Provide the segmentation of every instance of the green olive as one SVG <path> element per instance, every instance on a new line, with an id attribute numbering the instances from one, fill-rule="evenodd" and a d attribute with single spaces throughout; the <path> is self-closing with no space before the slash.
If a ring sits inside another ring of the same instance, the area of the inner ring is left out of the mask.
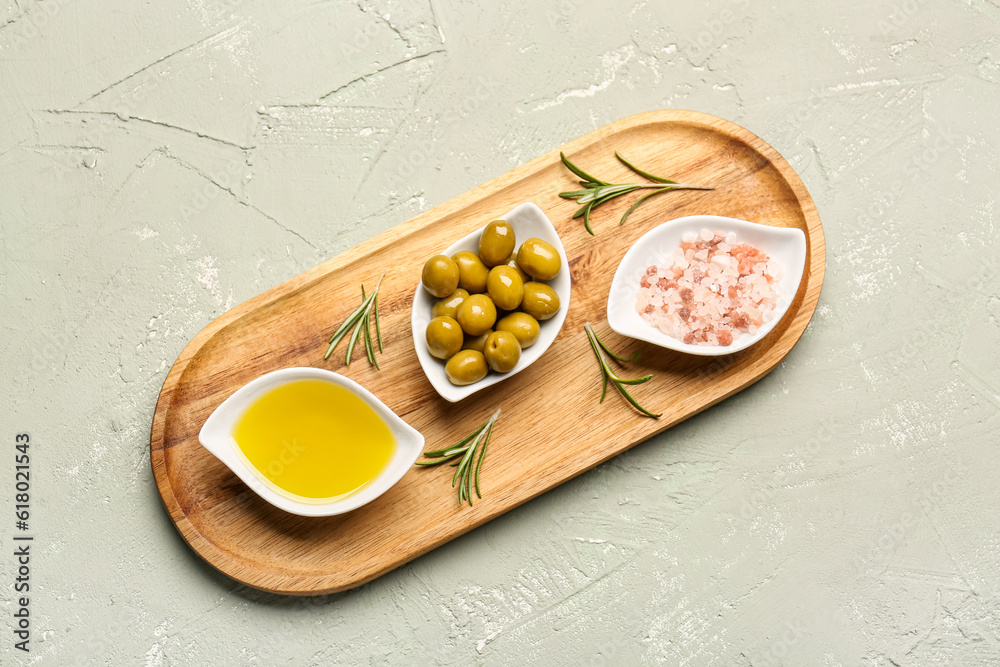
<path id="1" fill-rule="evenodd" d="M 516 271 L 508 266 L 502 265 L 491 268 L 487 281 L 487 293 L 498 309 L 511 311 L 520 305 L 524 292 L 524 283 Z"/>
<path id="2" fill-rule="evenodd" d="M 479 245 L 479 257 L 488 268 L 504 264 L 515 248 L 515 235 L 512 226 L 504 220 L 496 220 L 486 226 L 481 235 Z"/>
<path id="3" fill-rule="evenodd" d="M 448 359 L 461 349 L 464 341 L 464 337 L 461 327 L 455 319 L 445 316 L 440 316 L 431 320 L 426 329 L 426 343 L 431 355 L 439 359 Z"/>
<path id="4" fill-rule="evenodd" d="M 521 269 L 516 260 L 516 252 L 511 254 L 505 265 L 513 269 L 521 276 L 522 282 L 527 283 L 531 279 L 529 275 Z"/>
<path id="5" fill-rule="evenodd" d="M 445 371 L 448 378 L 453 384 L 461 386 L 471 384 L 483 379 L 488 371 L 487 364 L 483 353 L 475 350 L 461 350 L 449 359 L 445 366 Z"/>
<path id="6" fill-rule="evenodd" d="M 461 251 L 451 257 L 457 265 L 459 274 L 458 286 L 472 294 L 480 294 L 486 292 L 486 283 L 489 270 L 476 253 L 469 251 Z"/>
<path id="7" fill-rule="evenodd" d="M 444 255 L 435 255 L 425 262 L 422 272 L 422 283 L 429 293 L 438 298 L 443 298 L 453 293 L 459 285 L 460 272 L 457 263 L 452 259 Z"/>
<path id="8" fill-rule="evenodd" d="M 453 293 L 446 297 L 435 302 L 432 308 L 432 317 L 446 316 L 455 319 L 458 307 L 470 294 L 464 289 L 456 289 Z"/>
<path id="9" fill-rule="evenodd" d="M 559 297 L 553 288 L 544 283 L 530 282 L 524 286 L 524 295 L 521 306 L 523 311 L 540 321 L 548 320 L 558 312 L 560 305 Z"/>
<path id="10" fill-rule="evenodd" d="M 462 349 L 475 350 L 481 352 L 484 350 L 486 338 L 493 333 L 493 329 L 489 329 L 484 333 L 478 336 L 473 336 L 465 335 L 464 342 Z"/>
<path id="11" fill-rule="evenodd" d="M 522 243 L 517 256 L 517 263 L 527 274 L 538 280 L 550 280 L 558 274 L 561 268 L 561 259 L 555 248 L 550 244 L 538 238 L 531 238 Z"/>
<path id="12" fill-rule="evenodd" d="M 499 320 L 496 324 L 497 331 L 506 331 L 512 333 L 518 341 L 522 349 L 525 349 L 537 342 L 540 332 L 540 327 L 538 321 L 526 312 L 516 312 L 508 315 Z"/>
<path id="13" fill-rule="evenodd" d="M 485 294 L 474 294 L 464 300 L 458 309 L 457 320 L 464 332 L 472 336 L 478 336 L 489 330 L 495 324 L 497 315 L 495 305 Z"/>
<path id="14" fill-rule="evenodd" d="M 495 372 L 506 373 L 513 369 L 519 361 L 521 354 L 521 348 L 514 334 L 506 331 L 496 331 L 487 338 L 484 351 L 486 362 Z"/>

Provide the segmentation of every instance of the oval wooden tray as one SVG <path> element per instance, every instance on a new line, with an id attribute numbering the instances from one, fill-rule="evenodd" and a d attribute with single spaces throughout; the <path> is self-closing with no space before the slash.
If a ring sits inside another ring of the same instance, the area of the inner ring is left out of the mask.
<path id="1" fill-rule="evenodd" d="M 824 277 L 825 253 L 821 222 L 807 190 L 787 162 L 760 138 L 730 122 L 698 112 L 667 110 L 633 115 L 600 128 L 414 218 L 224 313 L 193 338 L 170 370 L 158 400 L 151 430 L 151 461 L 158 489 L 169 515 L 189 545 L 215 568 L 239 581 L 261 590 L 298 595 L 326 594 L 363 584 L 474 528 L 747 387 L 774 368 L 798 340 L 816 308 Z M 458 505 L 448 468 L 412 469 L 393 489 L 372 503 L 346 515 L 317 519 L 289 515 L 261 500 L 198 443 L 197 434 L 210 412 L 237 388 L 261 374 L 281 367 L 310 365 L 338 371 L 362 383 L 426 437 L 430 449 L 454 443 L 502 406 L 482 476 L 484 498 L 471 507 Z M 628 376 L 653 372 L 654 380 L 633 390 L 640 403 L 664 413 L 658 421 L 638 415 L 613 391 L 599 404 L 601 377 L 582 326 L 588 320 L 611 348 L 630 351 L 639 345 L 612 333 L 605 322 L 606 297 L 616 266 L 632 242 L 661 221 L 703 212 L 804 229 L 808 239 L 807 269 L 786 319 L 759 344 L 730 357 L 693 357 L 643 344 L 642 362 L 628 367 Z M 573 295 L 564 329 L 546 354 L 525 371 L 456 405 L 436 395 L 417 363 L 410 332 L 410 301 L 425 258 L 526 200 L 541 206 L 558 229 L 570 261 Z M 616 149 L 641 166 L 688 183 L 715 185 L 715 191 L 675 191 L 648 200 L 620 227 L 617 220 L 634 197 L 621 197 L 593 214 L 594 238 L 571 216 L 577 205 L 556 195 L 576 188 L 576 180 L 559 161 L 560 150 L 589 172 L 611 180 L 636 178 L 613 158 Z M 379 373 L 356 350 L 354 363 L 344 368 L 344 346 L 325 362 L 323 357 L 331 331 L 358 305 L 360 284 L 373 285 L 384 268 L 388 270 L 380 292 L 382 330 L 386 345 Z"/>

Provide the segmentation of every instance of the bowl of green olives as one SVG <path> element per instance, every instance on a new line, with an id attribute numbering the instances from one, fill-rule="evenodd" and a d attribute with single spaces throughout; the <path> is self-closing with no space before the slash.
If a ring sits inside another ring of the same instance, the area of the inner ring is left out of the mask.
<path id="1" fill-rule="evenodd" d="M 520 371 L 538 359 L 554 341 L 564 323 L 570 299 L 571 281 L 565 250 L 554 227 L 539 207 L 527 202 L 468 235 L 425 262 L 413 301 L 411 318 L 414 346 L 421 365 L 433 388 L 448 401 L 457 402 Z"/>

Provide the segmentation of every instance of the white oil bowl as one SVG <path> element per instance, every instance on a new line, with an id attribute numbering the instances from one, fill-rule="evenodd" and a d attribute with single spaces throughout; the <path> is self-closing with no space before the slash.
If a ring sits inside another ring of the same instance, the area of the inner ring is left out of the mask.
<path id="1" fill-rule="evenodd" d="M 240 388 L 215 409 L 206 421 L 199 434 L 199 442 L 241 479 L 244 483 L 265 500 L 278 508 L 297 515 L 316 517 L 336 515 L 351 511 L 379 497 L 397 482 L 412 466 L 424 448 L 424 436 L 407 424 L 373 394 L 351 379 L 328 370 L 310 367 L 293 367 L 270 372 L 255 379 Z M 389 462 L 376 478 L 355 493 L 330 502 L 310 503 L 299 501 L 276 491 L 262 481 L 237 449 L 232 433 L 237 422 L 258 397 L 279 386 L 302 380 L 321 380 L 346 389 L 367 403 L 388 426 L 395 440 L 395 450 Z"/>
<path id="2" fill-rule="evenodd" d="M 709 215 L 698 215 L 679 218 L 662 224 L 643 235 L 628 251 L 621 261 L 613 279 L 608 300 L 607 311 L 609 326 L 619 334 L 685 353 L 706 356 L 717 356 L 735 353 L 751 346 L 766 336 L 785 315 L 799 287 L 806 261 L 806 238 L 801 229 L 769 226 L 738 219 Z M 683 237 L 689 233 L 697 233 L 704 229 L 727 234 L 734 231 L 738 242 L 750 244 L 759 248 L 780 264 L 783 272 L 778 282 L 780 291 L 773 319 L 763 324 L 754 335 L 743 333 L 729 346 L 715 346 L 687 344 L 662 332 L 644 321 L 635 308 L 641 278 L 651 264 L 670 265 Z"/>
<path id="3" fill-rule="evenodd" d="M 563 326 L 570 303 L 571 284 L 570 271 L 564 248 L 555 229 L 542 210 L 535 204 L 525 202 L 499 218 L 510 223 L 515 233 L 517 247 L 528 238 L 539 238 L 551 244 L 556 250 L 561 260 L 561 270 L 553 280 L 546 281 L 557 293 L 560 303 L 560 309 L 553 317 L 540 323 L 540 334 L 536 343 L 523 351 L 519 361 L 511 371 L 501 374 L 490 371 L 483 380 L 469 385 L 462 386 L 452 385 L 445 372 L 445 362 L 433 357 L 428 350 L 425 337 L 435 299 L 418 282 L 413 300 L 411 319 L 414 346 L 420 363 L 433 388 L 447 401 L 456 402 L 512 376 L 536 361 L 550 346 Z M 449 256 L 461 251 L 477 252 L 482 227 L 447 248 L 442 254 Z"/>

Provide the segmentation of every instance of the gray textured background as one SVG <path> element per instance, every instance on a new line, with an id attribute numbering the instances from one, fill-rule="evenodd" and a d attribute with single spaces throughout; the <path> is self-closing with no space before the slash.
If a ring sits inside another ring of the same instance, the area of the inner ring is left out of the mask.
<path id="1" fill-rule="evenodd" d="M 398 2 L 6 0 L 0 5 L 0 332 L 0 420 L 5 448 L 21 430 L 34 437 L 34 664 L 389 664 L 409 660 L 455 664 L 879 665 L 1000 663 L 1000 498 L 995 429 L 1000 401 L 997 158 L 1000 148 L 1000 8 L 995 0 L 625 2 L 421 0 Z M 161 507 L 149 467 L 148 434 L 154 403 L 168 368 L 190 337 L 225 309 L 569 139 L 627 114 L 655 108 L 695 108 L 739 122 L 772 144 L 796 166 L 819 206 L 828 244 L 826 284 L 816 316 L 801 342 L 770 376 L 732 399 L 394 573 L 344 595 L 307 601 L 261 595 L 213 572 L 181 541 Z M 0 556 L 3 618 L 9 619 L 13 558 Z M 3 476 L 3 545 L 13 535 L 10 471 Z M 20 662 L 4 629 L 0 662 Z"/>

